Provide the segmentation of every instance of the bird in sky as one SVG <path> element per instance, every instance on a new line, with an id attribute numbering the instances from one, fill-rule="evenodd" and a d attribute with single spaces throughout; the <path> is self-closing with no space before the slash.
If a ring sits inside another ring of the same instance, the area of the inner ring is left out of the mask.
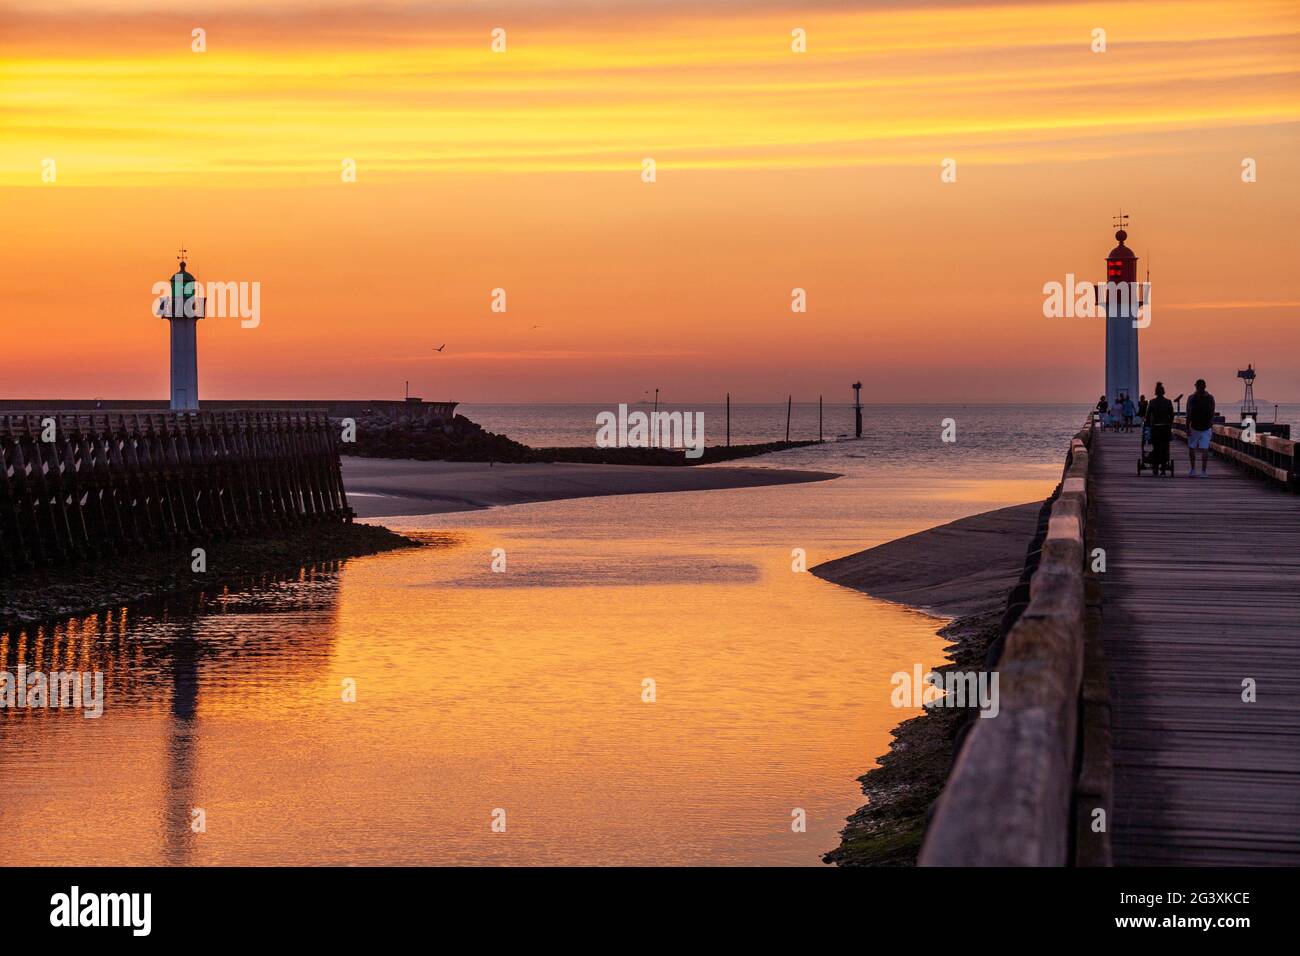
<path id="1" fill-rule="evenodd" d="M 442 352 L 445 347 L 445 342 L 444 344 L 440 346 L 435 349 L 433 349 L 433 351 L 438 352 Z"/>

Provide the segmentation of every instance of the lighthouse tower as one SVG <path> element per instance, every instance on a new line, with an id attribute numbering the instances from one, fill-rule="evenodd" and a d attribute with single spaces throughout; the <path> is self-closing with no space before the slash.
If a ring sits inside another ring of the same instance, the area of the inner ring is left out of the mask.
<path id="1" fill-rule="evenodd" d="M 197 321 L 203 317 L 203 299 L 196 280 L 186 270 L 186 250 L 182 248 L 178 256 L 179 269 L 170 279 L 169 295 L 159 299 L 158 315 L 170 322 L 170 380 L 171 384 L 170 407 L 172 411 L 198 411 L 197 362 Z"/>
<path id="2" fill-rule="evenodd" d="M 1127 216 L 1122 214 L 1116 221 L 1118 245 L 1109 252 L 1106 258 L 1107 274 L 1105 288 L 1099 291 L 1103 300 L 1106 327 L 1105 392 L 1107 399 L 1113 402 L 1117 396 L 1128 396 L 1136 403 L 1139 396 L 1138 328 L 1133 323 L 1139 319 L 1140 300 L 1139 287 L 1136 279 L 1138 258 L 1125 244 Z"/>

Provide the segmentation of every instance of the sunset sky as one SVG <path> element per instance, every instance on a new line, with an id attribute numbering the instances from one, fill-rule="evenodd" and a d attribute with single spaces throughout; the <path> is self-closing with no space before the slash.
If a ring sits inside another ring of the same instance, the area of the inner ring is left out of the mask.
<path id="1" fill-rule="evenodd" d="M 1150 265 L 1156 309 L 1140 343 L 1144 390 L 1163 377 L 1179 393 L 1200 374 L 1225 398 L 1239 395 L 1234 370 L 1255 363 L 1261 401 L 1300 401 L 1300 255 L 1300 3 L 903 3 L 649 0 L 367 3 L 267 0 L 196 4 L 87 0 L 35 5 L 0 0 L 0 314 L 10 355 L 0 398 L 165 397 L 168 379 L 166 323 L 150 315 L 152 284 L 170 275 L 181 242 L 200 281 L 261 282 L 261 326 L 213 317 L 198 327 L 201 398 L 384 398 L 412 394 L 468 402 L 636 400 L 657 386 L 672 401 L 847 400 L 860 377 L 866 401 L 1092 401 L 1103 388 L 1103 329 L 1100 320 L 1043 318 L 1044 282 L 1101 277 L 1118 210 L 1131 214 L 1130 245 Z M 793 288 L 806 289 L 808 312 L 791 313 Z M 491 312 L 492 289 L 506 289 L 508 312 Z M 657 182 L 642 182 L 642 159 L 655 159 Z M 941 162 L 956 160 L 957 182 L 941 181 Z M 806 30 L 807 53 L 791 51 L 794 29 Z M 1245 158 L 1256 160 L 1257 182 L 1241 181 Z M 192 52 L 193 29 L 206 30 L 206 52 Z M 1092 52 L 1094 29 L 1106 30 L 1106 52 Z M 496 27 L 506 30 L 506 52 L 491 50 Z M 356 183 L 342 180 L 344 160 L 356 160 Z"/>

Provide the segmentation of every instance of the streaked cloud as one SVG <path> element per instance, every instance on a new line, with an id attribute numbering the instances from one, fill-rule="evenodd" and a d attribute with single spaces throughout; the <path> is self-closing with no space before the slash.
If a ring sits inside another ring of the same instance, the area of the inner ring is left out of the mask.
<path id="1" fill-rule="evenodd" d="M 7 147 L 0 161 L 0 182 L 27 186 L 41 157 L 58 157 L 67 185 L 170 179 L 285 184 L 284 176 L 323 181 L 335 175 L 341 157 L 355 158 L 369 176 L 400 177 L 432 172 L 628 171 L 647 155 L 675 169 L 809 169 L 914 163 L 960 152 L 966 164 L 1064 161 L 1100 148 L 1110 157 L 1182 148 L 1161 134 L 1239 126 L 1300 123 L 1300 28 L 1293 7 L 1266 3 L 1229 11 L 1211 3 L 905 6 L 825 3 L 812 8 L 730 4 L 430 4 L 372 9 L 339 4 L 308 17 L 299 4 L 245 5 L 179 16 L 164 6 L 86 3 L 84 16 L 106 18 L 113 30 L 78 29 L 65 15 L 8 13 L 13 39 L 0 42 L 0 104 Z M 517 16 L 505 55 L 489 51 L 488 29 Z M 808 29 L 809 53 L 797 56 L 788 49 L 792 24 Z M 1090 28 L 1110 25 L 1108 53 L 1089 52 Z M 190 26 L 207 23 L 208 52 L 190 53 Z"/>
<path id="2" fill-rule="evenodd" d="M 1144 334 L 1142 371 L 1169 380 L 1224 380 L 1266 351 L 1265 382 L 1300 382 L 1300 327 L 1295 323 L 1294 224 L 1300 212 L 1300 8 L 1292 0 L 990 3 L 625 0 L 353 4 L 311 0 L 245 0 L 185 7 L 152 1 L 65 0 L 53 12 L 0 0 L 0 197 L 6 216 L 0 302 L 22 320 L 27 358 L 6 378 L 5 394 L 164 395 L 167 329 L 140 308 L 184 241 L 200 279 L 261 282 L 264 323 L 254 332 L 214 321 L 199 332 L 205 397 L 402 396 L 407 378 L 414 393 L 464 401 L 602 401 L 651 389 L 699 400 L 831 397 L 861 378 L 871 401 L 1030 401 L 1095 396 L 1102 331 L 1097 323 L 1042 321 L 1041 287 L 1070 273 L 1096 278 L 1119 207 L 1133 213 L 1132 243 L 1145 260 L 1155 252 L 1156 320 Z M 489 292 L 509 288 L 510 314 L 490 313 Z M 489 29 L 507 27 L 509 53 L 490 53 Z M 789 312 L 794 286 L 808 290 L 809 313 Z M 807 29 L 808 54 L 789 51 L 792 27 Z M 208 53 L 189 52 L 193 27 L 208 30 Z M 640 183 L 642 158 L 657 160 L 658 183 Z M 1108 30 L 1107 53 L 1089 51 L 1092 28 Z M 941 183 L 939 162 L 956 159 L 959 181 Z M 57 162 L 58 185 L 40 181 L 44 159 Z M 342 160 L 357 161 L 358 182 L 341 183 Z M 1242 182 L 1244 157 L 1258 162 L 1258 181 Z M 55 289 L 60 320 L 47 321 Z"/>

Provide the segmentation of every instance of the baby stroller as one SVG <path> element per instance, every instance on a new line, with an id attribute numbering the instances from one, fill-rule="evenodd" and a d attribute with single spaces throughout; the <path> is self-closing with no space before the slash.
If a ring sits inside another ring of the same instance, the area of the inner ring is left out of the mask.
<path id="1" fill-rule="evenodd" d="M 1137 467 L 1139 476 L 1144 470 L 1150 469 L 1154 477 L 1164 474 L 1175 475 L 1174 464 L 1170 453 L 1171 427 L 1167 425 L 1159 425 L 1153 426 L 1144 422 L 1142 428 L 1142 442 Z"/>

